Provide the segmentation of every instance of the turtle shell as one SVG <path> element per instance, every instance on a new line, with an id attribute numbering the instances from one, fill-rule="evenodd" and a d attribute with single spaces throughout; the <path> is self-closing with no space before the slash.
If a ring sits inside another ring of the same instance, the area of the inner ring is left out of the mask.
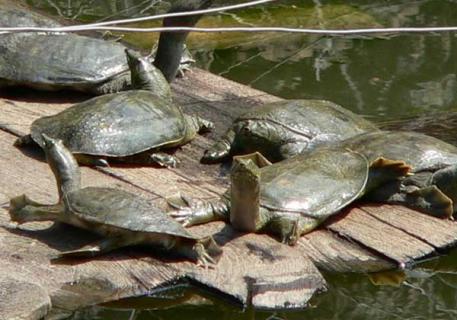
<path id="1" fill-rule="evenodd" d="M 261 177 L 260 196 L 261 206 L 277 212 L 283 212 L 298 213 L 310 217 L 322 218 L 335 213 L 362 195 L 367 182 L 369 171 L 369 164 L 365 157 L 355 152 L 323 148 L 310 153 L 297 156 L 261 169 Z"/>
<path id="2" fill-rule="evenodd" d="M 154 206 L 145 199 L 134 194 L 118 189 L 95 187 L 88 187 L 71 192 L 65 196 L 64 201 L 68 213 L 72 214 L 84 221 L 101 225 L 106 228 L 123 229 L 128 231 L 149 232 L 172 235 L 186 238 L 195 239 L 182 225 Z"/>
<path id="3" fill-rule="evenodd" d="M 323 140 L 327 141 L 342 140 L 355 135 L 369 131 L 378 130 L 376 126 L 372 123 L 344 108 L 332 102 L 324 100 L 285 100 L 260 106 L 255 108 L 239 117 L 235 122 L 250 120 L 261 120 L 268 121 L 281 126 L 285 129 L 292 131 L 309 139 Z"/>
<path id="4" fill-rule="evenodd" d="M 4 27 L 29 27 L 33 26 L 40 27 L 58 27 L 63 26 L 56 21 L 49 18 L 25 8 L 15 7 L 18 4 L 11 5 L 7 3 L 2 5 L 0 9 L 0 25 Z"/>
<path id="5" fill-rule="evenodd" d="M 139 90 L 133 90 L 96 97 L 71 107 L 55 115 L 41 118 L 32 123 L 31 134 L 33 140 L 43 147 L 42 132 L 53 138 L 61 139 L 66 146 L 73 153 L 79 153 L 92 155 L 120 157 L 136 154 L 146 150 L 178 142 L 183 138 L 187 128 L 184 116 L 179 107 L 165 100 L 159 98 L 149 91 Z"/>
<path id="6" fill-rule="evenodd" d="M 457 147 L 436 138 L 415 132 L 389 131 L 381 131 L 377 132 L 373 132 L 360 135 L 347 140 L 343 146 L 352 150 L 362 153 L 370 160 L 380 157 L 397 160 L 402 160 L 412 166 L 412 172 L 435 170 L 452 165 L 457 164 Z"/>
<path id="7" fill-rule="evenodd" d="M 0 79 L 11 84 L 27 85 L 36 88 L 50 89 L 55 88 L 71 88 L 79 90 L 84 90 L 106 81 L 118 74 L 128 70 L 128 66 L 124 51 L 125 47 L 118 43 L 71 34 L 56 35 L 30 34 L 7 34 L 0 36 Z"/>

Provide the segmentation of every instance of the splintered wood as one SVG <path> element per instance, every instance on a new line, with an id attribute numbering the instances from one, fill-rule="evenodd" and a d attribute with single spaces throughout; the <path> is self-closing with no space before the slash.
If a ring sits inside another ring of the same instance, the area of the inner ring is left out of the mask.
<path id="1" fill-rule="evenodd" d="M 400 265 L 407 265 L 454 244 L 457 239 L 457 226 L 454 222 L 439 220 L 402 207 L 387 205 L 372 205 L 364 204 L 347 210 L 321 228 L 301 238 L 297 246 L 289 247 L 266 235 L 237 233 L 230 226 L 220 222 L 191 228 L 191 232 L 202 236 L 212 234 L 225 251 L 215 269 L 205 270 L 188 261 L 142 248 L 127 248 L 94 259 L 55 263 L 50 260 L 59 251 L 74 249 L 98 239 L 93 234 L 65 225 L 48 223 L 29 223 L 18 228 L 10 222 L 6 208 L 0 210 L 0 318 L 39 319 L 50 310 L 66 313 L 84 306 L 148 293 L 161 286 L 185 281 L 198 285 L 243 304 L 261 308 L 303 308 L 316 291 L 325 290 L 325 281 L 315 266 L 328 271 L 347 272 L 369 272 L 394 268 Z M 165 199 L 179 192 L 186 195 L 206 199 L 219 196 L 227 186 L 226 167 L 218 165 L 203 165 L 198 161 L 204 149 L 229 126 L 232 119 L 252 106 L 280 99 L 200 70 L 195 70 L 173 85 L 176 100 L 188 114 L 196 114 L 215 122 L 217 130 L 206 137 L 199 136 L 196 140 L 177 150 L 175 155 L 182 161 L 177 169 L 115 166 L 101 169 L 82 168 L 84 186 L 112 186 L 140 194 L 166 211 Z M 18 149 L 12 146 L 17 136 L 28 133 L 31 122 L 42 116 L 54 114 L 85 98 L 74 94 L 45 93 L 24 90 L 1 91 L 0 106 L 0 170 L 0 202 L 4 203 L 11 197 L 24 193 L 33 199 L 45 203 L 57 202 L 57 193 L 54 178 L 40 151 L 32 148 Z"/>

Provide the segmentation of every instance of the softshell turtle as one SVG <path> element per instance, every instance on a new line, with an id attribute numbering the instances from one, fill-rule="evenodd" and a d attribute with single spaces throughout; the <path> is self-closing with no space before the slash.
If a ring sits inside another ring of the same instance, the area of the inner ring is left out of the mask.
<path id="1" fill-rule="evenodd" d="M 24 144 L 35 143 L 44 148 L 43 133 L 55 138 L 61 139 L 68 148 L 73 152 L 80 163 L 91 165 L 107 165 L 106 158 L 117 158 L 121 161 L 142 163 L 155 162 L 163 166 L 174 167 L 178 161 L 172 156 L 158 151 L 184 144 L 194 138 L 198 131 L 212 129 L 212 123 L 198 117 L 184 114 L 179 107 L 172 103 L 169 85 L 158 70 L 151 65 L 148 61 L 132 51 L 126 50 L 128 60 L 132 73 L 132 84 L 144 90 L 132 90 L 97 97 L 75 105 L 55 115 L 39 118 L 32 123 L 30 135 L 23 136 L 16 141 L 16 147 Z M 162 88 L 158 88 L 158 83 L 162 83 Z"/>
<path id="2" fill-rule="evenodd" d="M 129 69 L 124 56 L 125 46 L 120 43 L 73 34 L 39 34 L 23 33 L 21 34 L 5 34 L 0 37 L 0 86 L 22 85 L 42 90 L 55 90 L 68 89 L 86 92 L 94 94 L 104 94 L 130 89 L 130 78 Z M 155 64 L 168 81 L 172 81 L 175 77 L 179 67 L 185 42 L 188 32 L 174 33 L 163 33 L 160 38 L 155 60 Z M 171 12 L 193 10 L 205 8 L 213 1 L 203 0 L 195 0 L 191 1 L 174 1 Z M 191 16 L 187 17 L 177 17 L 164 19 L 164 24 L 172 26 L 179 25 L 193 26 L 200 16 Z"/>
<path id="3" fill-rule="evenodd" d="M 369 162 L 363 155 L 349 150 L 322 147 L 271 165 L 261 154 L 257 153 L 246 156 L 235 156 L 231 174 L 231 188 L 220 199 L 205 201 L 184 199 L 184 204 L 178 199 L 169 198 L 169 204 L 176 209 L 169 214 L 187 226 L 217 220 L 229 220 L 236 229 L 248 232 L 265 231 L 279 235 L 282 242 L 292 245 L 298 240 L 299 236 L 312 230 L 325 220 L 367 192 L 390 180 L 404 176 L 410 168 L 402 161 L 393 161 L 382 158 Z"/>
<path id="4" fill-rule="evenodd" d="M 0 26 L 5 27 L 28 27 L 32 26 L 37 27 L 61 27 L 62 25 L 56 21 L 43 15 L 22 7 L 16 4 L 0 4 Z"/>
<path id="5" fill-rule="evenodd" d="M 386 131 L 361 134 L 348 140 L 342 146 L 363 154 L 369 159 L 384 157 L 392 159 L 400 159 L 412 166 L 413 175 L 400 180 L 392 182 L 383 187 L 378 189 L 367 195 L 369 200 L 403 204 L 426 212 L 432 215 L 443 217 L 451 217 L 457 210 L 457 206 L 453 205 L 457 202 L 457 147 L 433 137 L 416 132 Z"/>
<path id="6" fill-rule="evenodd" d="M 329 142 L 342 140 L 361 133 L 376 130 L 376 126 L 367 120 L 332 102 L 321 100 L 285 100 L 267 104 L 254 108 L 237 118 L 222 138 L 213 145 L 203 156 L 202 161 L 208 163 L 220 161 L 229 156 L 254 152 L 259 152 L 271 161 L 276 162 L 290 157 L 311 149 L 320 144 Z"/>
<path id="7" fill-rule="evenodd" d="M 197 238 L 188 233 L 180 224 L 140 196 L 118 189 L 103 187 L 81 187 L 80 170 L 76 161 L 71 152 L 63 145 L 62 141 L 51 138 L 43 134 L 44 147 L 49 165 L 55 176 L 59 193 L 59 202 L 54 205 L 44 205 L 31 200 L 27 196 L 23 195 L 11 199 L 9 211 L 12 221 L 19 223 L 52 220 L 67 223 L 99 234 L 107 238 L 97 243 L 89 245 L 73 251 L 61 252 L 59 256 L 92 256 L 108 252 L 121 247 L 140 244 L 158 245 L 170 250 L 178 251 L 182 254 L 196 260 L 201 264 L 206 265 L 215 262 L 221 254 L 221 250 L 211 237 Z"/>

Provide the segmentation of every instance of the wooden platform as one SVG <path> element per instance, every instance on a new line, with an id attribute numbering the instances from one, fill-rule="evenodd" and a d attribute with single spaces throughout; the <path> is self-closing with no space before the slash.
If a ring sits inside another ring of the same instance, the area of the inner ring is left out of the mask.
<path id="1" fill-rule="evenodd" d="M 346 211 L 318 230 L 303 237 L 295 247 L 286 246 L 265 235 L 242 235 L 232 230 L 228 225 L 217 223 L 191 228 L 192 232 L 202 235 L 216 233 L 215 239 L 224 247 L 224 255 L 215 270 L 204 270 L 189 262 L 169 256 L 165 257 L 142 248 L 128 248 L 96 259 L 57 264 L 50 262 L 50 256 L 59 251 L 77 248 L 94 240 L 94 235 L 68 226 L 49 223 L 32 223 L 16 228 L 11 224 L 6 209 L 0 210 L 0 318 L 38 319 L 52 308 L 54 312 L 70 312 L 76 308 L 126 297 L 146 294 L 164 285 L 187 281 L 204 287 L 224 297 L 242 304 L 262 308 L 289 308 L 304 307 L 313 294 L 325 288 L 325 281 L 316 267 L 329 271 L 342 272 L 370 272 L 411 265 L 416 261 L 439 252 L 457 242 L 457 223 L 439 220 L 402 207 L 386 205 L 381 206 L 365 204 Z M 150 167 L 112 167 L 104 169 L 83 168 L 83 185 L 112 186 L 139 193 L 165 209 L 164 198 L 180 192 L 190 196 L 205 198 L 217 197 L 227 187 L 227 166 L 213 165 L 202 165 L 198 161 L 204 149 L 225 130 L 236 115 L 252 106 L 280 99 L 199 70 L 195 70 L 173 85 L 176 100 L 188 113 L 201 115 L 215 122 L 217 130 L 206 137 L 200 137 L 175 152 L 182 162 L 179 168 L 169 170 Z M 0 176 L 0 203 L 8 201 L 10 197 L 25 193 L 33 199 L 48 204 L 58 200 L 54 179 L 40 151 L 32 149 L 19 150 L 11 145 L 18 135 L 28 133 L 31 122 L 39 117 L 56 113 L 84 98 L 73 94 L 48 94 L 21 89 L 13 92 L 4 90 L 0 95 Z"/>

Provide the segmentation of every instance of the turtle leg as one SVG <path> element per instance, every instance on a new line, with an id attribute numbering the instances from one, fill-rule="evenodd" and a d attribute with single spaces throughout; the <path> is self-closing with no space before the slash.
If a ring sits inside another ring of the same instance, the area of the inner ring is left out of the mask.
<path id="1" fill-rule="evenodd" d="M 114 77 L 108 81 L 102 83 L 90 89 L 91 92 L 96 95 L 102 95 L 126 90 L 130 88 L 130 71 L 125 71 Z"/>
<path id="2" fill-rule="evenodd" d="M 193 57 L 186 45 L 184 43 L 181 59 L 178 67 L 177 74 L 176 76 L 181 78 L 184 77 L 185 73 L 191 71 L 191 67 L 196 61 Z M 153 62 L 157 52 L 158 46 L 158 42 L 156 42 L 152 47 L 150 52 L 146 57 L 152 64 Z"/>
<path id="3" fill-rule="evenodd" d="M 280 148 L 280 152 L 281 156 L 283 159 L 287 159 L 294 156 L 299 154 L 307 150 L 308 148 L 308 143 L 304 141 L 293 141 L 283 144 Z"/>
<path id="4" fill-rule="evenodd" d="M 20 224 L 31 221 L 44 221 L 59 220 L 58 218 L 63 214 L 64 210 L 61 204 L 53 205 L 47 205 L 41 204 L 30 199 L 26 195 L 23 195 L 12 198 L 10 201 L 9 208 L 9 212 L 11 220 Z"/>
<path id="5" fill-rule="evenodd" d="M 155 152 L 150 155 L 150 159 L 161 166 L 169 168 L 175 168 L 179 162 L 179 160 L 175 157 L 166 153 L 160 152 Z"/>
<path id="6" fill-rule="evenodd" d="M 109 164 L 106 159 L 102 158 L 98 158 L 94 156 L 82 154 L 74 154 L 75 157 L 78 163 L 82 165 L 90 166 L 109 167 Z"/>
<path id="7" fill-rule="evenodd" d="M 204 153 L 203 157 L 201 159 L 201 163 L 213 163 L 222 161 L 227 158 L 228 158 L 231 152 L 232 146 L 235 139 L 235 132 L 231 127 L 219 140 L 208 149 Z"/>
<path id="8" fill-rule="evenodd" d="M 457 164 L 439 170 L 433 173 L 428 183 L 430 185 L 434 185 L 448 197 L 452 200 L 453 203 L 457 203 Z M 457 212 L 457 208 L 453 208 L 453 212 Z"/>
<path id="9" fill-rule="evenodd" d="M 65 251 L 61 252 L 57 254 L 56 259 L 60 258 L 73 257 L 92 257 L 107 253 L 116 249 L 139 243 L 134 237 L 131 239 L 120 236 L 116 237 L 107 238 L 97 242 L 87 245 L 75 250 Z"/>
<path id="10" fill-rule="evenodd" d="M 182 241 L 177 242 L 173 249 L 180 254 L 189 258 L 196 261 L 198 266 L 203 267 L 206 269 L 209 267 L 213 267 L 217 263 L 220 258 L 222 254 L 222 250 L 220 247 L 211 236 L 196 240 L 186 239 L 182 239 Z"/>
<path id="11" fill-rule="evenodd" d="M 21 147 L 23 146 L 36 144 L 32 138 L 30 134 L 26 134 L 28 135 L 24 135 L 16 139 L 15 143 L 14 141 L 14 146 L 17 147 Z"/>
<path id="12" fill-rule="evenodd" d="M 394 181 L 374 190 L 365 196 L 365 199 L 376 202 L 382 202 L 394 204 L 401 204 L 437 217 L 452 217 L 453 211 L 453 201 L 436 186 L 435 185 L 421 186 L 410 184 L 412 182 L 407 178 L 402 181 Z"/>
<path id="13" fill-rule="evenodd" d="M 282 243 L 287 244 L 291 246 L 295 245 L 301 236 L 312 231 L 322 223 L 323 219 L 318 219 L 307 217 L 300 216 L 294 219 L 290 218 L 279 217 L 278 219 L 272 219 L 272 224 L 268 226 L 271 231 L 279 235 L 280 239 Z"/>
<path id="14" fill-rule="evenodd" d="M 166 198 L 168 203 L 174 210 L 169 212 L 168 214 L 184 226 L 190 226 L 205 223 L 212 221 L 222 220 L 229 221 L 229 217 L 230 211 L 228 202 L 223 199 L 207 200 L 207 201 L 191 199 L 184 196 L 175 196 L 175 197 Z"/>
<path id="15" fill-rule="evenodd" d="M 124 35 L 114 35 L 110 30 L 106 30 L 108 31 L 103 32 L 102 37 L 102 39 L 106 41 L 119 42 L 124 38 Z"/>
<path id="16" fill-rule="evenodd" d="M 213 122 L 210 121 L 197 116 L 193 116 L 196 120 L 198 127 L 198 133 L 203 133 L 212 131 L 215 127 Z"/>

